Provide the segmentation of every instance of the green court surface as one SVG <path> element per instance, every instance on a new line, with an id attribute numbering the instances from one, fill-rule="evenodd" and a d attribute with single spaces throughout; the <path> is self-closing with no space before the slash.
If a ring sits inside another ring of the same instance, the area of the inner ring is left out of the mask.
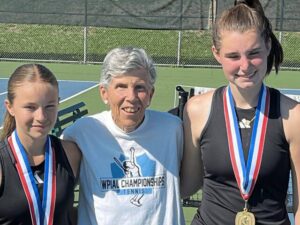
<path id="1" fill-rule="evenodd" d="M 204 87 L 215 87 L 228 84 L 224 77 L 221 69 L 205 68 L 159 67 L 157 69 L 157 81 L 155 87 L 155 93 L 150 108 L 163 111 L 171 109 L 174 105 L 175 87 L 179 84 Z M 65 64 L 59 63 L 55 64 L 51 63 L 42 63 L 54 72 L 58 79 L 67 80 L 99 81 L 101 65 L 69 64 Z M 300 89 L 300 71 L 280 71 L 278 75 L 271 74 L 266 78 L 265 83 L 270 86 L 278 88 L 291 88 Z M 83 101 L 86 103 L 90 113 L 95 113 L 105 109 L 105 105 L 100 100 L 98 90 L 99 89 L 95 88 L 75 98 L 63 103 L 61 108 L 79 101 Z M 11 74 L 16 67 L 24 63 L 25 62 L 0 62 L 0 78 L 7 77 Z"/>

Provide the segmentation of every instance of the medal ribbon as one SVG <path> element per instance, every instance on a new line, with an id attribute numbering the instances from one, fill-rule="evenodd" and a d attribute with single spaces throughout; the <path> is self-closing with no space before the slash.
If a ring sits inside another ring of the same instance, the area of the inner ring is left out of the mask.
<path id="1" fill-rule="evenodd" d="M 53 225 L 54 210 L 56 197 L 56 170 L 55 153 L 51 146 L 51 141 L 49 135 L 46 142 L 45 159 L 44 178 L 43 195 L 43 200 L 41 203 L 39 193 L 37 185 L 35 183 L 33 174 L 27 157 L 26 152 L 20 141 L 16 131 L 15 130 L 8 139 L 13 154 L 16 161 L 16 166 L 19 176 L 22 185 L 28 202 L 32 223 L 34 225 Z"/>
<path id="2" fill-rule="evenodd" d="M 248 156 L 247 165 L 245 165 L 244 155 L 242 147 L 241 135 L 239 130 L 237 118 L 234 106 L 234 103 L 230 87 L 228 86 L 224 92 L 223 96 L 224 112 L 228 141 L 231 162 L 237 182 L 239 188 L 242 196 L 244 200 L 248 200 L 251 195 L 258 177 L 262 159 L 264 144 L 268 119 L 270 103 L 270 97 L 269 90 L 263 85 L 262 85 L 259 96 L 258 105 L 256 109 L 255 116 L 254 124 L 252 132 Z"/>

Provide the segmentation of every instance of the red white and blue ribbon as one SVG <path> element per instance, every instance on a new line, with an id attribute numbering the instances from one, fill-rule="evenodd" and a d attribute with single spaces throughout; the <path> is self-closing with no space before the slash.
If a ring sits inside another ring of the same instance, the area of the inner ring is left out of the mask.
<path id="1" fill-rule="evenodd" d="M 55 153 L 51 146 L 51 142 L 50 137 L 47 138 L 45 154 L 44 182 L 43 191 L 43 200 L 41 201 L 37 185 L 36 185 L 32 171 L 27 157 L 26 152 L 20 141 L 16 131 L 15 130 L 8 139 L 13 154 L 16 161 L 16 166 L 29 206 L 32 223 L 34 225 L 52 225 L 53 223 L 54 212 L 56 197 L 56 176 L 55 157 Z"/>
<path id="2" fill-rule="evenodd" d="M 230 87 L 228 86 L 223 95 L 224 112 L 228 141 L 230 156 L 232 165 L 237 182 L 243 199 L 247 201 L 250 197 L 254 188 L 259 172 L 261 164 L 264 146 L 266 131 L 268 120 L 269 111 L 270 103 L 270 97 L 269 90 L 263 84 L 260 91 L 259 99 L 255 114 L 254 126 L 253 126 L 247 162 L 246 166 L 245 162 L 240 132 L 239 130 L 237 118 L 234 106 L 234 102 L 231 91 Z"/>

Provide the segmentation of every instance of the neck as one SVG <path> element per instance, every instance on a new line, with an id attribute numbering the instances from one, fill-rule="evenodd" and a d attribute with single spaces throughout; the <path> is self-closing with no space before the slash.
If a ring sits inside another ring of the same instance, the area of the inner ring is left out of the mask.
<path id="1" fill-rule="evenodd" d="M 37 156 L 44 155 L 45 151 L 45 146 L 47 138 L 47 136 L 41 138 L 35 139 L 29 136 L 24 135 L 23 136 L 21 132 L 18 132 L 18 136 L 21 143 L 28 156 L 33 156 L 31 157 Z"/>
<path id="2" fill-rule="evenodd" d="M 236 86 L 232 85 L 230 85 L 231 90 L 233 98 L 235 102 L 235 106 L 242 109 L 247 109 L 254 108 L 257 106 L 260 92 L 261 86 L 257 87 L 250 88 L 246 89 L 241 89 Z"/>

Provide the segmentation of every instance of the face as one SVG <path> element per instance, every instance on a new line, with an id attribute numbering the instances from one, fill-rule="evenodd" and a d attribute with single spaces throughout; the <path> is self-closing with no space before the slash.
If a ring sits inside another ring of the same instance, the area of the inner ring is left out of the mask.
<path id="1" fill-rule="evenodd" d="M 265 41 L 257 31 L 253 30 L 250 30 L 242 33 L 235 31 L 222 31 L 221 36 L 221 47 L 219 51 L 216 50 L 215 47 L 212 48 L 214 55 L 217 60 L 222 66 L 225 76 L 231 84 L 243 89 L 250 88 L 255 86 L 260 87 L 266 74 L 267 66 L 267 58 L 269 54 L 270 50 L 269 42 L 266 46 Z"/>
<path id="2" fill-rule="evenodd" d="M 6 107 L 9 113 L 15 118 L 16 124 L 16 129 L 21 140 L 30 140 L 42 138 L 45 138 L 54 125 L 56 121 L 58 105 L 58 92 L 57 88 L 48 83 L 41 81 L 30 82 L 26 81 L 19 86 L 15 88 L 15 98 L 11 104 L 8 100 L 5 101 Z"/>
<path id="3" fill-rule="evenodd" d="M 139 69 L 112 79 L 108 87 L 100 86 L 100 93 L 102 98 L 104 102 L 107 102 L 111 110 L 113 119 L 118 127 L 119 127 L 126 132 L 130 132 L 136 129 L 140 125 L 144 118 L 145 109 L 149 106 L 154 92 L 154 88 L 150 85 L 149 76 L 145 69 Z"/>

